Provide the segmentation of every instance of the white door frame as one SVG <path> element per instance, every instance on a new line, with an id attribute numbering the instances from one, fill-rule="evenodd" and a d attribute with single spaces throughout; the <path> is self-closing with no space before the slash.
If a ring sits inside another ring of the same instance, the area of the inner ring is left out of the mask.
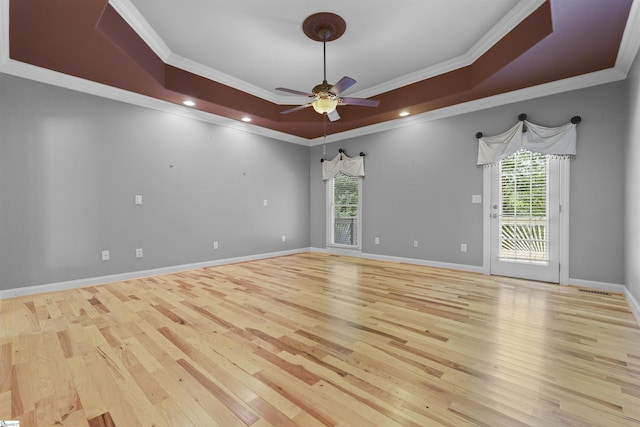
<path id="1" fill-rule="evenodd" d="M 559 260 L 560 264 L 559 281 L 559 285 L 569 285 L 569 205 L 570 199 L 569 195 L 570 183 L 570 159 L 560 159 L 560 205 L 561 209 L 559 217 Z M 491 275 L 491 215 L 492 183 L 491 172 L 494 165 L 483 167 L 483 196 L 484 200 L 483 205 L 483 274 Z"/>

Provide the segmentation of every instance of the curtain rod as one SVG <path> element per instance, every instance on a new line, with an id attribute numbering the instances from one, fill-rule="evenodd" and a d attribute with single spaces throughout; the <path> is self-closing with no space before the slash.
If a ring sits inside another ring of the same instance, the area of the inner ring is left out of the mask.
<path id="1" fill-rule="evenodd" d="M 340 154 L 343 153 L 346 155 L 346 151 L 345 153 L 344 149 L 341 148 L 338 150 Z M 365 153 L 360 151 L 359 156 L 364 157 L 365 155 Z M 321 163 L 325 161 L 325 160 L 326 159 L 322 158 L 320 159 Z"/>
<path id="2" fill-rule="evenodd" d="M 578 124 L 582 121 L 581 117 L 576 115 L 571 118 L 570 122 L 577 125 Z M 523 113 L 517 116 L 519 121 L 524 121 L 527 119 L 527 115 Z M 475 138 L 478 139 L 483 137 L 483 133 L 482 132 L 478 132 L 475 134 Z M 527 132 L 526 126 L 524 126 L 523 131 L 523 132 Z"/>

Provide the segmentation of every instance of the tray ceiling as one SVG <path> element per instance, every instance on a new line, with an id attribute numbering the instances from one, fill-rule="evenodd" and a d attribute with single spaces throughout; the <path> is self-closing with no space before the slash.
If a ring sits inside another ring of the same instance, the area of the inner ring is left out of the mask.
<path id="1" fill-rule="evenodd" d="M 554 91 L 569 90 L 573 79 L 580 79 L 579 87 L 624 78 L 638 48 L 631 0 L 494 0 L 485 3 L 474 0 L 325 1 L 193 0 L 1 0 L 5 17 L 3 31 L 9 34 L 2 71 L 34 78 L 33 67 L 55 73 L 56 77 L 43 80 L 129 101 L 152 99 L 172 106 L 177 111 L 204 119 L 209 116 L 235 122 L 250 117 L 251 124 L 240 124 L 249 130 L 299 142 L 315 140 L 323 135 L 346 135 L 394 126 L 415 117 L 502 96 L 507 103 L 518 99 L 509 93 L 532 97 L 530 90 L 554 84 Z M 325 11 L 339 14 L 347 23 L 345 35 L 327 44 L 327 79 L 332 84 L 346 74 L 358 82 L 343 95 L 380 99 L 380 107 L 338 106 L 341 120 L 323 125 L 323 117 L 309 108 L 285 116 L 279 113 L 293 105 L 305 103 L 308 99 L 275 91 L 279 85 L 306 92 L 323 80 L 322 43 L 308 39 L 300 26 L 308 15 Z M 196 102 L 190 113 L 181 103 L 188 98 Z M 63 83 L 66 78 L 81 79 L 84 84 Z M 401 111 L 410 112 L 410 118 L 398 118 Z"/>

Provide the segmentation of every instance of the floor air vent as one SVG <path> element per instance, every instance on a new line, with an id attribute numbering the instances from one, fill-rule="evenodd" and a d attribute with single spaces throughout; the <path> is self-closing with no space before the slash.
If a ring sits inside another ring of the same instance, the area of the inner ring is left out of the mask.
<path id="1" fill-rule="evenodd" d="M 577 290 L 580 292 L 593 294 L 609 296 L 611 295 L 609 292 L 591 289 L 585 289 L 581 288 Z"/>

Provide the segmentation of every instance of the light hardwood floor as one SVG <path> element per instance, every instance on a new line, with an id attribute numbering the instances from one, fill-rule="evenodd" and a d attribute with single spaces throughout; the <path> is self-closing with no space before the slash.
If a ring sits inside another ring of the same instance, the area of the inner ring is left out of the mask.
<path id="1" fill-rule="evenodd" d="M 301 254 L 0 301 L 0 418 L 21 420 L 20 426 L 117 426 L 236 427 L 339 426 L 640 426 L 640 329 L 621 294 L 601 295 L 580 292 L 576 289 L 449 270 L 312 253 Z"/>

